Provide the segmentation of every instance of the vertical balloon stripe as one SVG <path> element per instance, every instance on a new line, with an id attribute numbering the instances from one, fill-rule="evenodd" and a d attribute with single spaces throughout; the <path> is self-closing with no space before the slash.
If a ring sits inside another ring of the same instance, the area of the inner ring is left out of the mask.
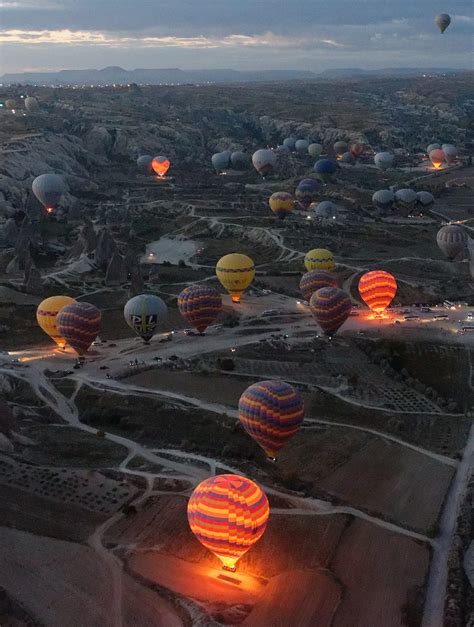
<path id="1" fill-rule="evenodd" d="M 64 337 L 69 345 L 81 356 L 85 354 L 99 333 L 101 322 L 101 313 L 94 305 L 83 302 L 75 302 L 62 308 L 57 316 L 57 324 L 60 335 Z"/>
<path id="2" fill-rule="evenodd" d="M 324 287 L 337 287 L 338 285 L 335 275 L 329 272 L 318 270 L 312 270 L 303 275 L 300 281 L 300 289 L 305 300 L 309 302 L 314 292 Z"/>

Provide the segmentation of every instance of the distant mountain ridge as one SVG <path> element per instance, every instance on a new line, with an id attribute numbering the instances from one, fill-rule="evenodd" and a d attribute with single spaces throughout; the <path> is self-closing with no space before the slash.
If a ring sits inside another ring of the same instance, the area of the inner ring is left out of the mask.
<path id="1" fill-rule="evenodd" d="M 42 85 L 98 85 L 138 83 L 136 84 L 205 83 L 259 82 L 294 80 L 333 79 L 350 77 L 391 76 L 415 76 L 423 73 L 440 74 L 463 72 L 462 70 L 431 68 L 393 68 L 377 70 L 366 70 L 354 68 L 326 70 L 320 73 L 300 70 L 277 70 L 241 71 L 230 69 L 190 70 L 182 70 L 178 68 L 154 69 L 140 69 L 128 70 L 115 66 L 111 66 L 99 70 L 95 69 L 75 70 L 63 70 L 55 72 L 40 72 L 6 73 L 0 79 L 1 84 L 12 84 L 16 83 Z"/>

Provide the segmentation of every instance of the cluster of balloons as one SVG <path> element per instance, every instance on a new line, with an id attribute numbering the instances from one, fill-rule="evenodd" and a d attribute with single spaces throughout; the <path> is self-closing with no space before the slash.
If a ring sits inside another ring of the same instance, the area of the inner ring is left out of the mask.
<path id="1" fill-rule="evenodd" d="M 247 169 L 249 162 L 249 158 L 248 154 L 242 151 L 237 151 L 231 152 L 229 150 L 213 154 L 210 160 L 217 174 L 224 171 L 231 167 L 237 170 Z"/>
<path id="2" fill-rule="evenodd" d="M 170 160 L 166 157 L 161 155 L 154 157 L 150 155 L 140 155 L 137 160 L 137 165 L 140 170 L 144 172 L 149 173 L 155 172 L 159 177 L 165 176 L 168 171 L 170 167 Z"/>
<path id="3" fill-rule="evenodd" d="M 395 208 L 404 215 L 411 215 L 416 210 L 421 213 L 432 207 L 435 201 L 434 197 L 430 192 L 424 191 L 416 192 L 409 188 L 404 188 L 395 192 L 385 189 L 376 191 L 372 197 L 372 202 L 375 208 L 379 210 L 381 214 L 388 214 Z"/>
<path id="4" fill-rule="evenodd" d="M 444 144 L 442 145 L 434 143 L 429 145 L 427 149 L 427 153 L 431 162 L 435 169 L 441 168 L 444 162 L 450 165 L 456 162 L 458 154 L 457 148 L 451 144 Z"/>
<path id="5" fill-rule="evenodd" d="M 30 113 L 37 113 L 40 109 L 38 101 L 35 97 L 28 96 L 24 100 L 24 105 L 26 110 Z M 5 107 L 7 110 L 14 111 L 18 108 L 17 102 L 13 99 L 7 99 L 5 102 Z"/>

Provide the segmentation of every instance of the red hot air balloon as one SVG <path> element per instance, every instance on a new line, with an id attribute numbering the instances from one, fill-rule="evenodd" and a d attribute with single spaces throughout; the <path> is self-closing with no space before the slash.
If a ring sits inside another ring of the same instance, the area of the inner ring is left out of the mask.
<path id="1" fill-rule="evenodd" d="M 334 335 L 347 319 L 352 308 L 350 299 L 346 292 L 341 289 L 334 287 L 324 287 L 315 292 L 310 300 L 310 309 L 314 318 L 326 335 L 330 336 Z"/>
<path id="2" fill-rule="evenodd" d="M 84 302 L 74 302 L 62 308 L 57 315 L 56 322 L 59 333 L 66 341 L 77 353 L 82 361 L 84 360 L 84 355 L 98 335 L 101 324 L 101 312 L 94 305 Z"/>
<path id="3" fill-rule="evenodd" d="M 360 296 L 372 311 L 377 314 L 381 314 L 385 311 L 392 301 L 397 291 L 397 283 L 395 277 L 389 273 L 381 270 L 366 272 L 360 279 L 358 287 Z"/>
<path id="4" fill-rule="evenodd" d="M 234 571 L 237 562 L 261 537 L 264 533 L 269 515 L 269 504 L 265 493 L 252 481 L 239 475 L 223 474 L 206 479 L 196 487 L 188 502 L 187 514 L 190 527 L 199 542 L 216 555 L 222 562 L 224 569 Z"/>
<path id="5" fill-rule="evenodd" d="M 303 401 L 298 391 L 290 385 L 285 382 L 274 380 L 260 382 L 252 385 L 245 390 L 239 401 L 239 417 L 242 424 L 251 437 L 255 439 L 270 460 L 275 461 L 277 453 L 296 432 L 302 424 L 304 413 Z"/>
<path id="6" fill-rule="evenodd" d="M 363 144 L 357 143 L 354 143 L 350 144 L 349 149 L 350 153 L 356 158 L 360 157 L 364 151 L 364 147 Z"/>
<path id="7" fill-rule="evenodd" d="M 152 167 L 155 172 L 158 176 L 163 177 L 166 173 L 170 167 L 170 163 L 169 159 L 163 156 L 156 156 L 152 161 Z"/>
<path id="8" fill-rule="evenodd" d="M 202 285 L 193 285 L 184 289 L 178 296 L 178 307 L 182 316 L 188 321 L 197 329 L 199 333 L 203 333 L 209 325 L 213 323 L 222 310 L 222 299 L 220 294 L 214 289 L 208 286 Z"/>
<path id="9" fill-rule="evenodd" d="M 314 292 L 324 287 L 338 287 L 337 279 L 333 273 L 320 270 L 312 270 L 303 275 L 300 281 L 300 289 L 305 300 L 309 302 Z"/>

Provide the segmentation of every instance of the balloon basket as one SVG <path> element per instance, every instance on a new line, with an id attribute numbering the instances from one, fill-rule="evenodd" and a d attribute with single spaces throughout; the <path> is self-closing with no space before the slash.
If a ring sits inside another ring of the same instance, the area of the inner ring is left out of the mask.
<path id="1" fill-rule="evenodd" d="M 274 464 L 275 463 L 277 462 L 277 458 L 272 456 L 267 456 L 267 461 L 268 461 Z"/>
<path id="2" fill-rule="evenodd" d="M 223 565 L 222 568 L 225 571 L 234 573 L 236 572 L 236 568 L 235 564 L 234 566 Z"/>

